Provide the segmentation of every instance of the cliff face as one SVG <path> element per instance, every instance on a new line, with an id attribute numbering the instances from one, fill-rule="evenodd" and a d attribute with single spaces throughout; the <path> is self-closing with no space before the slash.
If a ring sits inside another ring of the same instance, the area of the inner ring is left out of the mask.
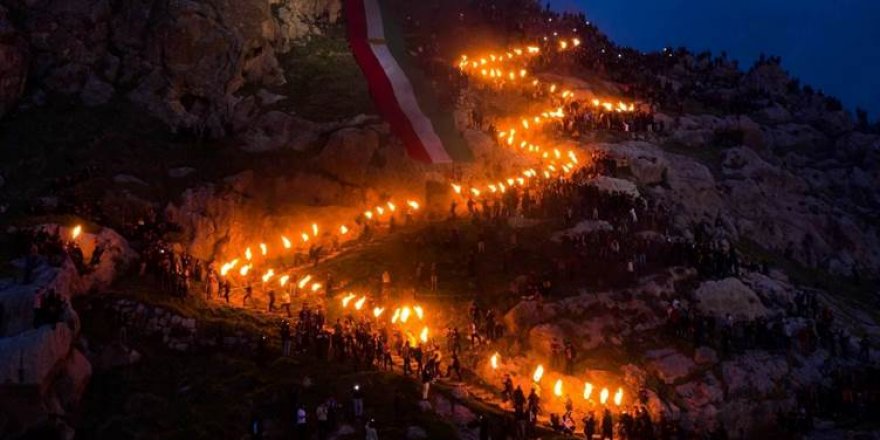
<path id="1" fill-rule="evenodd" d="M 98 242 L 106 249 L 100 263 L 89 273 L 81 273 L 70 259 L 66 259 L 59 267 L 54 267 L 43 262 L 35 270 L 34 280 L 26 285 L 11 279 L 0 279 L 0 386 L 4 399 L 0 399 L 0 411 L 17 423 L 0 428 L 0 436 L 16 436 L 18 430 L 44 423 L 50 415 L 63 415 L 75 409 L 92 374 L 91 363 L 83 352 L 83 345 L 79 339 L 81 325 L 78 314 L 71 306 L 70 300 L 73 296 L 106 288 L 114 279 L 119 271 L 132 261 L 135 255 L 124 239 L 113 231 L 105 228 L 96 234 L 83 234 L 80 239 L 83 249 L 88 255 Z M 34 326 L 34 312 L 35 296 L 41 291 L 45 293 L 53 291 L 61 297 L 63 302 L 58 323 Z"/>
<path id="2" fill-rule="evenodd" d="M 130 0 L 115 2 L 104 0 L 10 0 L 6 9 L 0 8 L 0 60 L 4 60 L 0 85 L 0 115 L 12 108 L 25 92 L 24 80 L 27 76 L 27 99 L 37 104 L 56 94 L 75 99 L 87 106 L 101 105 L 115 99 L 127 100 L 142 107 L 174 128 L 215 135 L 223 134 L 243 86 L 281 85 L 285 78 L 275 54 L 290 50 L 293 40 L 318 31 L 315 23 L 335 21 L 340 11 L 340 0 L 208 0 L 204 1 Z"/>

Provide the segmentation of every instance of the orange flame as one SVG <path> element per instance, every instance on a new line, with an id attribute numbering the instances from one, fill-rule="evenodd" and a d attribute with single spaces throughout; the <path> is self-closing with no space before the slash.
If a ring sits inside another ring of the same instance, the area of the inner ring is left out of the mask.
<path id="1" fill-rule="evenodd" d="M 71 240 L 75 240 L 81 235 L 82 231 L 82 227 L 81 225 L 77 225 L 72 229 L 71 234 Z"/>
<path id="2" fill-rule="evenodd" d="M 427 343 L 428 339 L 428 328 L 427 326 L 423 328 L 420 333 L 420 339 L 423 343 Z"/>
<path id="3" fill-rule="evenodd" d="M 623 396 L 623 392 L 622 388 L 618 388 L 614 395 L 614 402 L 616 406 L 620 406 L 622 402 Z"/>
<path id="4" fill-rule="evenodd" d="M 362 296 L 359 300 L 355 302 L 355 309 L 357 310 L 361 310 L 366 300 L 366 296 Z"/>
<path id="5" fill-rule="evenodd" d="M 312 277 L 311 275 L 307 275 L 304 277 L 299 281 L 297 286 L 301 289 L 304 288 L 311 279 Z"/>
<path id="6" fill-rule="evenodd" d="M 373 312 L 373 314 L 375 318 L 379 318 L 381 316 L 385 309 L 381 307 L 374 307 Z"/>
<path id="7" fill-rule="evenodd" d="M 281 287 L 284 287 L 287 283 L 290 277 L 289 275 L 284 275 L 279 278 L 279 283 Z"/>
<path id="8" fill-rule="evenodd" d="M 424 312 L 421 306 L 417 305 L 412 307 L 419 320 L 423 320 L 424 314 Z"/>
<path id="9" fill-rule="evenodd" d="M 352 293 L 349 293 L 349 294 L 343 297 L 341 301 L 343 306 L 343 308 L 347 308 L 350 301 L 356 297 L 356 295 Z"/>
<path id="10" fill-rule="evenodd" d="M 287 237 L 283 236 L 281 238 L 283 245 L 286 249 L 290 249 L 292 247 L 292 243 L 291 242 Z"/>
<path id="11" fill-rule="evenodd" d="M 265 283 L 269 281 L 274 275 L 274 270 L 272 269 L 268 269 L 268 271 L 264 273 L 264 274 L 262 277 L 262 281 Z"/>
<path id="12" fill-rule="evenodd" d="M 563 393 L 563 384 L 561 379 L 558 379 L 555 384 L 554 387 L 554 393 L 557 397 L 561 397 Z"/>
<path id="13" fill-rule="evenodd" d="M 239 261 L 238 259 L 235 259 L 230 262 L 228 262 L 222 265 L 220 271 L 221 276 L 226 276 L 227 273 L 237 265 Z"/>
<path id="14" fill-rule="evenodd" d="M 539 383 L 544 373 L 544 368 L 543 366 L 539 364 L 536 368 L 533 374 L 532 378 L 535 383 Z"/>
<path id="15" fill-rule="evenodd" d="M 499 353 L 497 352 L 491 356 L 490 361 L 491 366 L 494 370 L 498 368 Z"/>
<path id="16" fill-rule="evenodd" d="M 266 244 L 264 243 L 260 243 L 259 247 L 260 247 L 262 255 L 265 256 L 267 255 L 268 249 Z"/>
<path id="17" fill-rule="evenodd" d="M 593 386 L 590 382 L 585 382 L 584 387 L 584 393 L 583 391 L 584 400 L 589 400 L 593 390 Z"/>
<path id="18" fill-rule="evenodd" d="M 603 388 L 600 393 L 600 402 L 603 406 L 606 403 L 609 396 L 609 392 L 607 388 Z"/>

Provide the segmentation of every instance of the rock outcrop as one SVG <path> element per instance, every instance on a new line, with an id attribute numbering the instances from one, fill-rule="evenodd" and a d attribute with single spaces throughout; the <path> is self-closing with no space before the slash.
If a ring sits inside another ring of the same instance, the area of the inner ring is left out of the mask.
<path id="1" fill-rule="evenodd" d="M 44 422 L 49 415 L 62 415 L 75 408 L 91 375 L 91 363 L 79 349 L 80 320 L 69 301 L 73 296 L 105 288 L 136 256 L 121 237 L 110 229 L 104 228 L 95 234 L 83 233 L 78 240 L 87 257 L 98 243 L 105 248 L 105 254 L 98 265 L 83 272 L 67 257 L 57 268 L 41 261 L 34 271 L 33 280 L 26 285 L 10 279 L 0 280 L 0 380 L 4 395 L 14 396 L 1 408 L 19 422 L 17 429 Z M 38 291 L 44 295 L 53 292 L 61 297 L 61 308 L 52 323 L 36 323 L 34 305 Z M 0 427 L 0 435 L 13 435 L 17 432 L 4 432 Z M 45 225 L 52 229 L 58 226 Z"/>
<path id="2" fill-rule="evenodd" d="M 335 21 L 341 10 L 340 0 L 241 1 L 209 0 L 184 2 L 144 1 L 126 1 L 116 4 L 100 0 L 42 0 L 33 2 L 13 1 L 8 6 L 18 21 L 12 23 L 6 9 L 0 8 L 0 76 L 0 116 L 13 105 L 22 91 L 25 77 L 29 77 L 30 88 L 36 93 L 43 92 L 77 98 L 86 106 L 102 105 L 116 99 L 125 99 L 138 105 L 173 128 L 218 136 L 225 133 L 244 85 L 281 85 L 285 80 L 276 54 L 289 50 L 294 41 L 317 31 L 316 21 Z M 27 69 L 26 50 L 30 51 L 32 70 Z"/>
<path id="3" fill-rule="evenodd" d="M 808 153 L 789 152 L 784 158 L 749 146 L 719 147 L 704 139 L 692 144 L 693 156 L 669 152 L 658 146 L 643 141 L 594 147 L 627 165 L 640 189 L 671 208 L 675 227 L 686 232 L 695 222 L 721 223 L 729 241 L 734 242 L 745 239 L 808 266 L 847 276 L 856 271 L 876 274 L 880 269 L 880 230 L 864 217 L 868 213 L 880 213 L 880 195 L 876 190 L 880 177 L 876 172 L 877 157 L 880 151 L 880 136 L 862 134 L 840 137 L 833 150 L 836 157 L 814 156 L 822 152 L 814 150 Z M 770 148 L 788 149 L 790 145 L 827 146 L 827 136 L 808 125 L 794 126 L 788 124 L 762 130 Z M 741 119 L 720 122 L 714 117 L 698 121 L 683 117 L 674 130 L 678 134 L 706 127 L 711 132 L 717 127 L 743 127 Z M 704 156 L 715 156 L 714 163 L 701 160 Z"/>

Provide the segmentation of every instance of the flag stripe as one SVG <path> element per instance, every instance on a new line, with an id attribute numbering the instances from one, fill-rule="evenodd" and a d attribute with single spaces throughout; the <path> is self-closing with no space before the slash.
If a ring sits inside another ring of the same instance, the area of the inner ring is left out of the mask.
<path id="1" fill-rule="evenodd" d="M 346 9 L 350 39 L 350 44 L 354 55 L 366 76 L 377 107 L 390 124 L 391 129 L 404 143 L 410 156 L 414 159 L 424 162 L 431 163 L 431 158 L 423 147 L 409 120 L 397 103 L 390 81 L 372 50 L 367 39 L 367 21 L 364 0 L 347 0 Z"/>
<path id="2" fill-rule="evenodd" d="M 367 33 L 367 37 L 370 42 L 385 41 L 385 33 L 383 23 L 383 18 L 380 7 L 377 0 L 363 0 L 366 19 Z"/>
<path id="3" fill-rule="evenodd" d="M 383 117 L 389 122 L 392 132 L 403 141 L 411 158 L 428 163 L 447 163 L 472 160 L 473 156 L 458 131 L 451 112 L 439 105 L 433 85 L 412 62 L 405 48 L 403 35 L 395 25 L 394 19 L 381 0 L 346 0 L 346 15 L 348 19 L 349 40 L 354 56 L 367 78 L 374 101 Z"/>
<path id="4" fill-rule="evenodd" d="M 410 121 L 424 148 L 433 163 L 448 163 L 452 162 L 430 120 L 422 111 L 414 93 L 412 85 L 397 62 L 391 54 L 387 46 L 383 44 L 370 44 L 372 49 L 378 61 L 388 76 L 399 105 L 405 114 L 409 116 Z"/>
<path id="5" fill-rule="evenodd" d="M 442 141 L 442 148 L 453 162 L 466 162 L 473 161 L 473 154 L 467 146 L 455 122 L 453 110 L 442 106 L 438 100 L 437 92 L 433 81 L 427 77 L 415 61 L 414 57 L 407 48 L 403 31 L 398 25 L 391 8 L 387 4 L 387 0 L 375 0 L 380 6 L 380 11 L 383 15 L 384 38 L 389 51 L 398 64 L 414 91 L 414 95 L 421 111 L 431 123 L 433 130 Z"/>

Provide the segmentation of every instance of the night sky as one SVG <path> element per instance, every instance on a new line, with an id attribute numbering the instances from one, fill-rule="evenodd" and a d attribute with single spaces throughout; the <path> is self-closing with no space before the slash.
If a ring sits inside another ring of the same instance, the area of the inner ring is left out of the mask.
<path id="1" fill-rule="evenodd" d="M 685 46 L 695 51 L 710 50 L 717 56 L 723 49 L 745 69 L 762 53 L 781 56 L 784 68 L 802 81 L 841 99 L 849 110 L 859 106 L 868 110 L 870 120 L 875 121 L 880 113 L 880 0 L 551 0 L 552 6 L 562 10 L 583 10 L 613 41 L 642 50 L 658 50 L 665 46 Z"/>

